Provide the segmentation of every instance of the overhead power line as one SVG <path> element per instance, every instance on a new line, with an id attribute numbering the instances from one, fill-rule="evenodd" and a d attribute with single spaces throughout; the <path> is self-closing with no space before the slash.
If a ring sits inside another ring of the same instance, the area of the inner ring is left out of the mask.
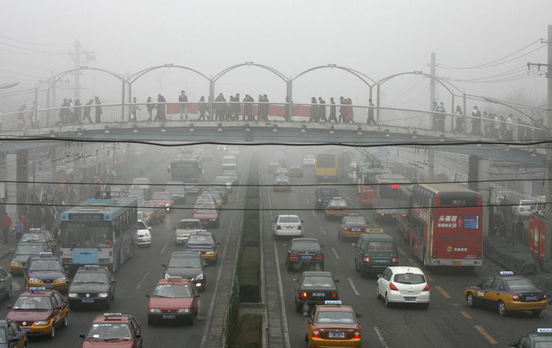
<path id="1" fill-rule="evenodd" d="M 31 45 L 50 46 L 65 46 L 70 44 L 60 43 L 53 44 L 51 43 L 37 43 L 26 41 L 16 39 L 1 35 L 0 34 L 0 38 L 2 38 L 17 42 Z"/>

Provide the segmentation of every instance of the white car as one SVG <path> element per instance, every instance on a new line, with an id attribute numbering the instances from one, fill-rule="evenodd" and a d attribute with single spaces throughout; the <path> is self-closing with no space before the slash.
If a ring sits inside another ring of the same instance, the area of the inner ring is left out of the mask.
<path id="1" fill-rule="evenodd" d="M 151 227 L 147 225 L 147 223 L 141 220 L 138 220 L 138 229 L 136 233 L 137 239 L 137 245 L 140 246 L 146 246 L 151 247 L 152 238 L 151 237 L 151 232 L 150 234 Z"/>
<path id="2" fill-rule="evenodd" d="M 388 308 L 394 303 L 419 304 L 425 309 L 429 308 L 430 298 L 430 288 L 423 272 L 419 267 L 395 266 L 393 267 L 388 267 L 382 274 L 378 274 L 376 289 L 377 297 L 383 299 Z"/>
<path id="3" fill-rule="evenodd" d="M 141 187 L 149 192 L 151 183 L 148 178 L 134 178 L 132 184 L 133 186 L 137 186 Z"/>
<path id="4" fill-rule="evenodd" d="M 313 155 L 305 155 L 303 159 L 303 165 L 306 166 L 314 166 L 315 164 L 315 156 Z"/>
<path id="5" fill-rule="evenodd" d="M 233 184 L 233 180 L 228 176 L 217 176 L 214 181 L 214 183 L 227 185 L 226 186 L 228 192 L 232 192 Z"/>
<path id="6" fill-rule="evenodd" d="M 229 179 L 232 179 L 233 184 L 238 184 L 239 180 L 239 175 L 237 171 L 238 170 L 225 170 L 222 172 L 222 176 L 227 176 L 231 178 Z"/>
<path id="7" fill-rule="evenodd" d="M 272 221 L 273 225 L 273 236 L 275 240 L 281 237 L 293 237 L 291 238 L 299 237 L 303 237 L 304 230 L 302 226 L 303 221 L 296 215 L 279 215 L 275 221 Z"/>
<path id="8" fill-rule="evenodd" d="M 536 205 L 536 201 L 534 200 L 528 200 L 522 199 L 524 200 L 520 200 L 518 204 L 512 207 L 514 215 L 521 219 L 528 219 L 534 209 Z"/>
<path id="9" fill-rule="evenodd" d="M 180 244 L 184 244 L 188 241 L 190 234 L 194 233 L 199 230 L 203 230 L 203 227 L 199 219 L 195 219 L 189 218 L 191 219 L 181 219 L 177 227 L 174 227 L 175 233 L 175 243 L 176 245 Z"/>

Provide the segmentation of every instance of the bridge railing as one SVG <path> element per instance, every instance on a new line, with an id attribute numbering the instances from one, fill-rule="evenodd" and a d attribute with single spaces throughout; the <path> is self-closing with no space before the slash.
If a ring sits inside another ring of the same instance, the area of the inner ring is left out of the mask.
<path id="1" fill-rule="evenodd" d="M 187 114 L 190 121 L 199 121 L 200 115 L 200 109 L 205 109 L 205 121 L 244 121 L 246 112 L 253 116 L 254 120 L 258 121 L 259 111 L 266 110 L 266 103 L 258 102 L 247 103 L 241 102 L 213 102 L 213 112 L 209 103 L 199 103 L 195 102 L 181 103 L 169 102 L 165 103 L 148 103 L 126 104 L 101 104 L 101 114 L 98 122 L 96 116 L 97 109 L 96 105 L 67 108 L 39 108 L 38 112 L 31 110 L 8 113 L 0 115 L 0 128 L 2 132 L 25 131 L 34 128 L 45 128 L 71 125 L 78 126 L 92 123 L 134 123 L 132 111 L 136 111 L 136 122 L 143 122 L 156 121 L 156 116 L 160 122 L 178 121 Z M 447 113 L 437 113 L 432 111 L 386 107 L 373 108 L 376 121 L 379 126 L 404 127 L 427 130 L 439 130 L 434 127 L 435 119 L 444 116 L 444 132 L 449 133 L 456 131 L 458 117 L 461 117 L 464 134 L 474 134 L 473 126 L 479 122 L 481 128 L 479 133 L 482 138 L 492 138 L 497 136 L 486 132 L 487 128 L 506 128 L 508 124 L 505 120 L 492 120 L 474 117 L 470 115 L 455 115 Z M 352 109 L 353 115 L 352 121 L 356 124 L 367 124 L 369 105 L 343 105 L 335 104 L 335 112 L 338 122 L 343 110 L 343 117 L 348 123 L 347 116 Z M 317 120 L 320 113 L 320 104 L 302 104 L 292 103 L 290 122 L 309 122 L 311 112 L 316 110 Z M 268 103 L 268 113 L 267 117 L 269 122 L 284 122 L 288 105 L 284 103 Z M 513 138 L 517 140 L 518 127 L 523 127 L 523 132 L 529 140 L 542 139 L 544 135 L 542 128 L 526 125 L 520 125 L 513 123 Z M 330 118 L 332 104 L 324 104 L 326 120 Z M 83 115 L 89 113 L 90 119 L 83 119 Z M 238 120 L 229 116 L 239 114 Z M 157 115 L 163 109 L 165 116 Z M 503 139 L 503 135 L 497 138 Z M 220 119 L 221 113 L 224 117 Z"/>

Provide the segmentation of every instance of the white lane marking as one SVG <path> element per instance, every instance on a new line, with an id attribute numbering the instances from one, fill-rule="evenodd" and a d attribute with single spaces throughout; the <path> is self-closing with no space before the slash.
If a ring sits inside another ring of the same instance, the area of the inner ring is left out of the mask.
<path id="1" fill-rule="evenodd" d="M 338 255 L 336 250 L 332 247 L 331 249 L 333 252 L 336 258 L 337 259 L 339 260 L 340 259 L 339 255 Z"/>
<path id="2" fill-rule="evenodd" d="M 168 243 L 166 243 L 160 252 L 160 254 L 163 254 L 168 246 Z"/>
<path id="3" fill-rule="evenodd" d="M 306 203 L 308 204 L 309 203 L 308 199 L 305 198 Z"/>
<path id="4" fill-rule="evenodd" d="M 139 289 L 149 274 L 149 272 L 146 272 L 144 275 L 144 276 L 138 285 L 137 285 L 136 289 Z"/>
<path id="5" fill-rule="evenodd" d="M 300 189 L 301 193 L 305 194 L 304 193 L 304 192 L 302 188 Z"/>
<path id="6" fill-rule="evenodd" d="M 374 327 L 374 329 L 381 343 L 384 348 L 389 348 L 389 346 L 386 342 L 383 336 L 378 327 Z"/>
<path id="7" fill-rule="evenodd" d="M 322 228 L 320 228 L 321 232 L 325 235 L 327 234 L 325 230 Z"/>
<path id="8" fill-rule="evenodd" d="M 353 281 L 352 278 L 347 278 L 355 294 L 355 295 L 360 296 L 360 294 L 357 289 L 356 286 Z"/>
<path id="9" fill-rule="evenodd" d="M 314 210 L 313 212 L 311 209 L 311 212 L 316 219 L 316 214 Z"/>

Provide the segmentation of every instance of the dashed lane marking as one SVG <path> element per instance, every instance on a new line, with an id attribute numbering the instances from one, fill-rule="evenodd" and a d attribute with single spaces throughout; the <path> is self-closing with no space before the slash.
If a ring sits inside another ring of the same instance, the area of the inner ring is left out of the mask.
<path id="1" fill-rule="evenodd" d="M 425 271 L 424 274 L 427 280 L 431 282 L 432 281 L 433 281 L 432 277 L 430 277 Z"/>
<path id="2" fill-rule="evenodd" d="M 139 289 L 142 285 L 145 280 L 149 274 L 149 272 L 146 272 L 143 277 L 139 284 L 137 285 L 136 289 Z"/>
<path id="3" fill-rule="evenodd" d="M 309 203 L 308 199 L 305 198 L 306 203 L 308 204 Z"/>
<path id="4" fill-rule="evenodd" d="M 325 235 L 328 233 L 322 228 L 320 229 L 323 234 Z"/>
<path id="5" fill-rule="evenodd" d="M 340 259 L 339 255 L 338 255 L 336 250 L 332 247 L 333 248 L 331 248 L 337 260 L 338 259 L 339 260 Z"/>
<path id="6" fill-rule="evenodd" d="M 494 344 L 493 345 L 498 343 L 493 337 L 486 332 L 486 331 L 482 326 L 476 325 L 475 328 L 488 340 L 490 344 Z"/>
<path id="7" fill-rule="evenodd" d="M 468 313 L 464 311 L 460 311 L 461 314 L 468 319 L 472 319 L 472 318 Z"/>
<path id="8" fill-rule="evenodd" d="M 311 210 L 312 215 L 316 218 L 316 216 L 315 212 Z"/>
<path id="9" fill-rule="evenodd" d="M 446 298 L 451 298 L 451 296 L 443 289 L 439 286 L 433 286 Z"/>
<path id="10" fill-rule="evenodd" d="M 398 250 L 401 254 L 406 256 L 407 255 L 399 246 Z"/>
<path id="11" fill-rule="evenodd" d="M 168 246 L 168 244 L 167 242 L 161 250 L 160 253 L 161 255 L 164 254 L 165 251 Z"/>
<path id="12" fill-rule="evenodd" d="M 412 258 L 408 257 L 407 258 L 407 259 L 412 265 L 417 266 L 416 260 L 415 262 Z"/>
<path id="13" fill-rule="evenodd" d="M 302 188 L 300 189 L 301 193 L 305 194 L 304 193 L 304 192 Z"/>
<path id="14" fill-rule="evenodd" d="M 356 286 L 353 281 L 352 278 L 347 278 L 355 294 L 355 295 L 360 296 L 360 294 L 357 289 Z"/>
<path id="15" fill-rule="evenodd" d="M 384 348 L 389 348 L 388 344 L 386 342 L 381 332 L 378 327 L 374 327 L 374 329 L 381 343 Z"/>

